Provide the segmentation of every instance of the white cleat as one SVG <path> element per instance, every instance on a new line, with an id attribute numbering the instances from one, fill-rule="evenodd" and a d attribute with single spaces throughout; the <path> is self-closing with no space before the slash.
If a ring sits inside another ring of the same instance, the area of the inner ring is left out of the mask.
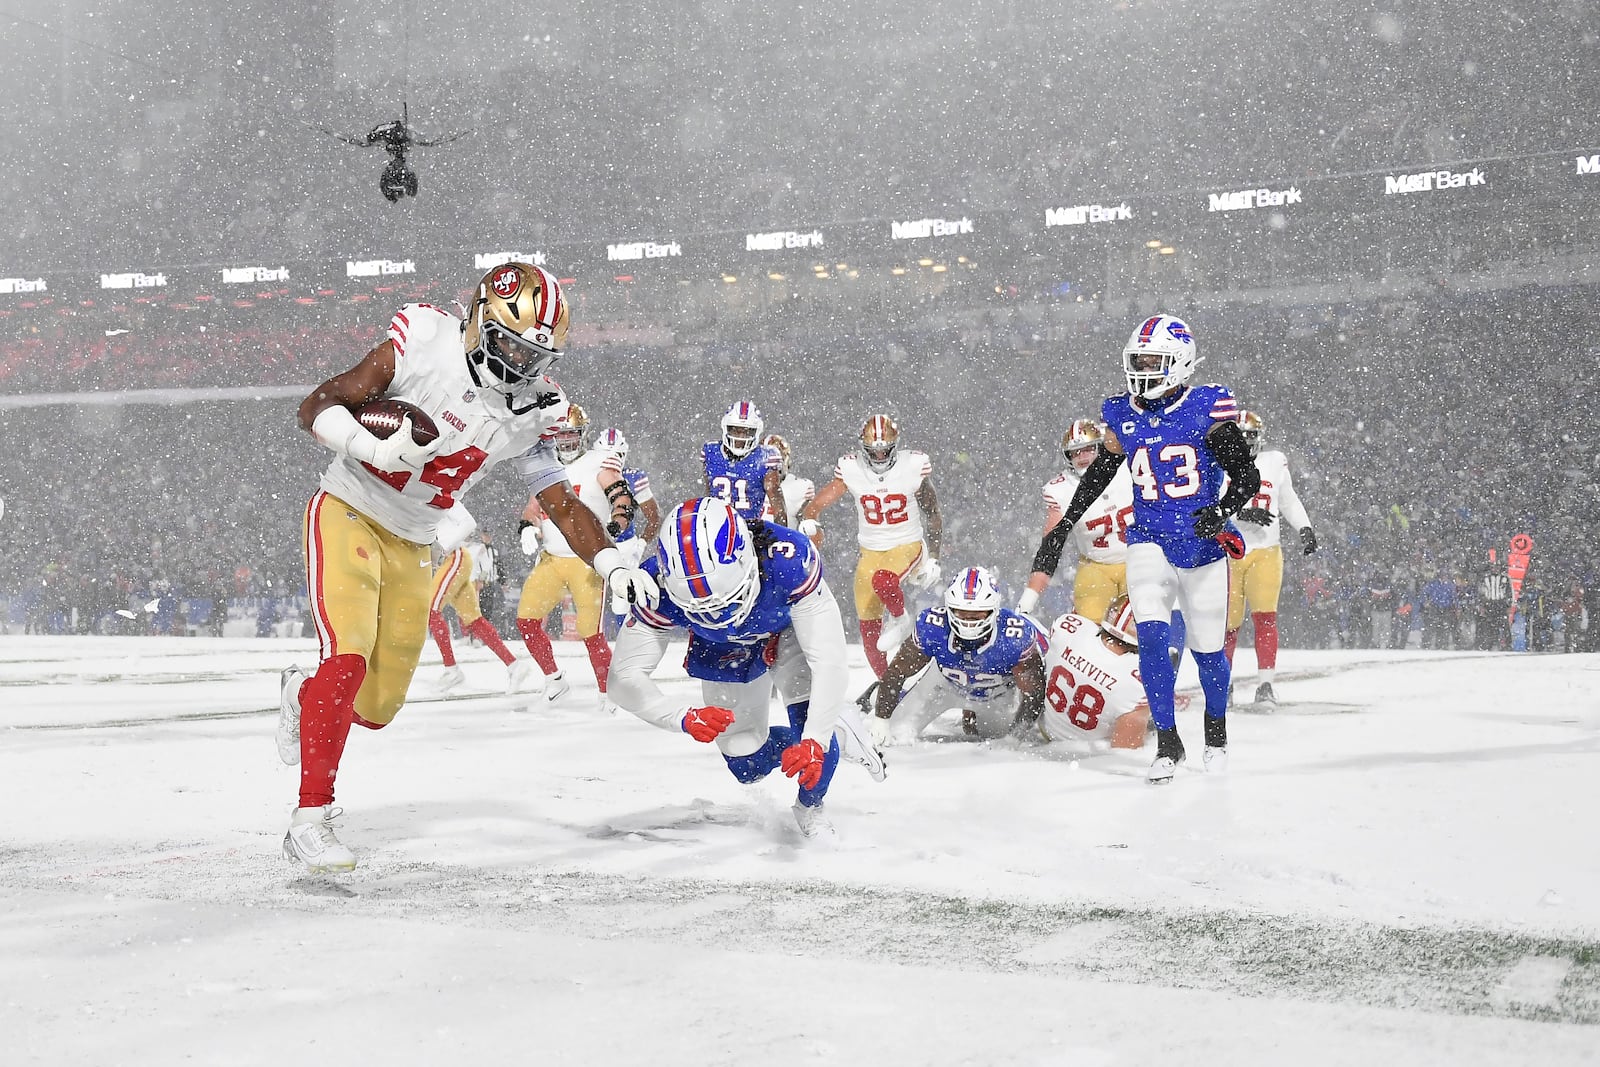
<path id="1" fill-rule="evenodd" d="M 865 768 L 874 781 L 884 781 L 886 777 L 886 762 L 856 706 L 841 707 L 838 723 L 833 735 L 839 740 L 841 758 Z"/>
<path id="2" fill-rule="evenodd" d="M 1204 749 L 1203 760 L 1205 772 L 1215 774 L 1222 774 L 1226 772 L 1228 767 L 1228 749 L 1224 746 L 1218 747 L 1208 746 Z"/>
<path id="3" fill-rule="evenodd" d="M 1172 782 L 1179 761 L 1171 757 L 1158 757 L 1153 763 L 1147 773 L 1147 781 L 1151 784 L 1166 784 Z"/>
<path id="4" fill-rule="evenodd" d="M 606 693 L 601 693 L 599 697 L 599 701 L 597 709 L 601 715 L 615 715 L 618 710 L 618 706 L 611 701 Z"/>
<path id="5" fill-rule="evenodd" d="M 453 665 L 443 670 L 438 680 L 437 687 L 440 692 L 448 692 L 463 684 L 465 680 L 464 672 L 457 666 Z"/>
<path id="6" fill-rule="evenodd" d="M 530 660 L 518 659 L 507 665 L 507 694 L 513 694 L 523 691 L 527 688 L 533 674 L 535 664 Z"/>
<path id="7" fill-rule="evenodd" d="M 824 805 L 806 806 L 796 802 L 792 808 L 799 831 L 807 839 L 832 838 L 836 836 L 835 829 L 824 813 Z"/>
<path id="8" fill-rule="evenodd" d="M 304 671 L 296 666 L 290 666 L 282 671 L 280 677 L 280 714 L 276 730 L 276 742 L 281 761 L 288 766 L 297 766 L 301 760 L 300 739 L 300 727 L 301 711 L 299 700 L 300 687 L 308 677 Z"/>
<path id="9" fill-rule="evenodd" d="M 565 680 L 562 672 L 558 670 L 555 674 L 546 676 L 543 695 L 547 703 L 553 704 L 562 698 L 570 689 L 570 684 Z"/>
<path id="10" fill-rule="evenodd" d="M 908 613 L 900 616 L 889 616 L 885 618 L 884 624 L 876 643 L 877 650 L 884 653 L 894 653 L 910 634 L 912 629 L 912 621 Z"/>
<path id="11" fill-rule="evenodd" d="M 283 842 L 283 850 L 286 858 L 303 863 L 310 873 L 348 872 L 356 867 L 355 853 L 336 839 L 332 827 L 333 821 L 342 814 L 342 809 L 324 807 L 296 808 Z"/>

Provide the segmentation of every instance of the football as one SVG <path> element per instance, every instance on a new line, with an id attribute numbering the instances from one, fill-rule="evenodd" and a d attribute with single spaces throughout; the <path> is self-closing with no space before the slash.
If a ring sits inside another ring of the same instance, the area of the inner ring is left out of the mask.
<path id="1" fill-rule="evenodd" d="M 425 445 L 437 439 L 439 434 L 436 424 L 428 414 L 412 403 L 398 398 L 385 398 L 367 403 L 355 411 L 356 420 L 377 438 L 386 439 L 398 430 L 403 419 L 409 415 L 412 422 L 412 438 L 418 445 Z"/>

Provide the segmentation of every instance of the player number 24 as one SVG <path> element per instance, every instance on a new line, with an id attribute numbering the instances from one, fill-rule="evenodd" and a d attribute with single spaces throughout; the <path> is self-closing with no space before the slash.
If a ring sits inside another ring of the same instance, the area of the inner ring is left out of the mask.
<path id="1" fill-rule="evenodd" d="M 465 449 L 446 455 L 436 456 L 429 460 L 418 477 L 419 482 L 433 487 L 439 491 L 426 503 L 432 507 L 448 510 L 454 503 L 454 494 L 460 491 L 462 486 L 482 465 L 488 454 L 474 445 Z M 409 471 L 389 472 L 364 463 L 367 470 L 397 491 L 403 491 L 412 476 Z"/>
<path id="2" fill-rule="evenodd" d="M 1053 711 L 1065 715 L 1074 726 L 1082 730 L 1091 731 L 1095 729 L 1104 710 L 1105 698 L 1098 688 L 1089 683 L 1077 684 L 1075 676 L 1065 666 L 1057 665 L 1051 670 L 1046 689 L 1046 702 Z"/>

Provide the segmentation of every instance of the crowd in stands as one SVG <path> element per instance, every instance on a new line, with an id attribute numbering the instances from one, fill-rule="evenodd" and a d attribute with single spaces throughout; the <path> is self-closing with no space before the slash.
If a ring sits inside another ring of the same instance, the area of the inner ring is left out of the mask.
<path id="1" fill-rule="evenodd" d="M 1224 382 L 1266 421 L 1268 446 L 1285 449 L 1323 548 L 1314 556 L 1289 555 L 1283 609 L 1287 641 L 1304 645 L 1589 647 L 1600 561 L 1590 534 L 1600 516 L 1600 467 L 1584 429 L 1584 387 L 1600 310 L 1587 288 L 1456 293 L 1341 307 L 1221 307 L 1190 315 L 1205 360 L 1199 378 Z M 660 496 L 670 503 L 699 492 L 698 443 L 715 438 L 722 409 L 748 395 L 793 445 L 796 470 L 822 484 L 870 411 L 886 410 L 900 421 L 905 445 L 930 452 L 945 519 L 945 563 L 993 565 L 1017 589 L 1042 529 L 1041 485 L 1058 469 L 1061 430 L 1120 387 L 1119 351 L 1138 312 L 1112 309 L 1038 332 L 1021 317 L 987 310 L 953 320 L 935 305 L 885 321 L 846 306 L 788 301 L 763 318 L 705 324 L 666 347 L 606 344 L 572 351 L 561 371 L 599 424 L 622 427 Z M 294 424 L 292 399 L 155 405 L 55 406 L 7 411 L 0 474 L 9 552 L 0 562 L 0 590 L 40 628 L 120 626 L 107 613 L 171 589 L 178 598 L 292 597 L 300 593 L 299 515 L 326 457 Z M 473 513 L 508 546 L 524 497 L 512 474 L 499 473 L 473 495 Z M 1507 617 L 1506 543 L 1520 531 L 1536 542 L 1516 631 Z M 854 562 L 854 523 L 842 508 L 828 517 L 825 557 L 833 575 L 847 575 Z M 350 363 L 376 333 L 373 328 L 327 359 Z M 503 559 L 512 589 L 525 572 L 525 560 Z M 1067 607 L 1061 580 L 1046 608 Z M 206 354 L 187 336 L 173 350 Z M 121 378 L 114 362 L 106 362 L 103 382 Z M 211 353 L 214 371 L 230 354 Z"/>

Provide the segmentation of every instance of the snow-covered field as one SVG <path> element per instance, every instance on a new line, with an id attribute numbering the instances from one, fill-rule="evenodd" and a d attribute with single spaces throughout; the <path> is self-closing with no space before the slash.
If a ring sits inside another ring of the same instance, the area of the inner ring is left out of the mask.
<path id="1" fill-rule="evenodd" d="M 1044 746 L 930 741 L 892 750 L 885 784 L 842 765 L 827 806 L 839 835 L 833 847 L 802 844 L 789 819 L 790 782 L 737 786 L 711 748 L 599 710 L 581 647 L 561 650 L 575 689 L 556 709 L 498 695 L 504 671 L 480 651 L 465 651 L 471 698 L 430 700 L 438 661 L 424 662 L 407 708 L 385 732 L 354 731 L 340 780 L 341 836 L 362 858 L 353 876 L 308 877 L 279 854 L 298 773 L 279 765 L 271 739 L 279 667 L 315 659 L 309 641 L 2 638 L 0 650 L 0 1063 L 273 1064 L 289 1062 L 618 1064 L 633 1063 L 1125 1064 L 1178 1056 L 1186 1063 L 1547 1064 L 1600 1061 L 1600 673 L 1597 657 L 1287 651 L 1280 666 L 1278 714 L 1233 716 L 1231 773 L 1217 779 L 1187 768 L 1169 788 L 1141 782 L 1148 756 L 1069 756 Z M 1179 722 L 1198 748 L 1197 712 Z"/>

